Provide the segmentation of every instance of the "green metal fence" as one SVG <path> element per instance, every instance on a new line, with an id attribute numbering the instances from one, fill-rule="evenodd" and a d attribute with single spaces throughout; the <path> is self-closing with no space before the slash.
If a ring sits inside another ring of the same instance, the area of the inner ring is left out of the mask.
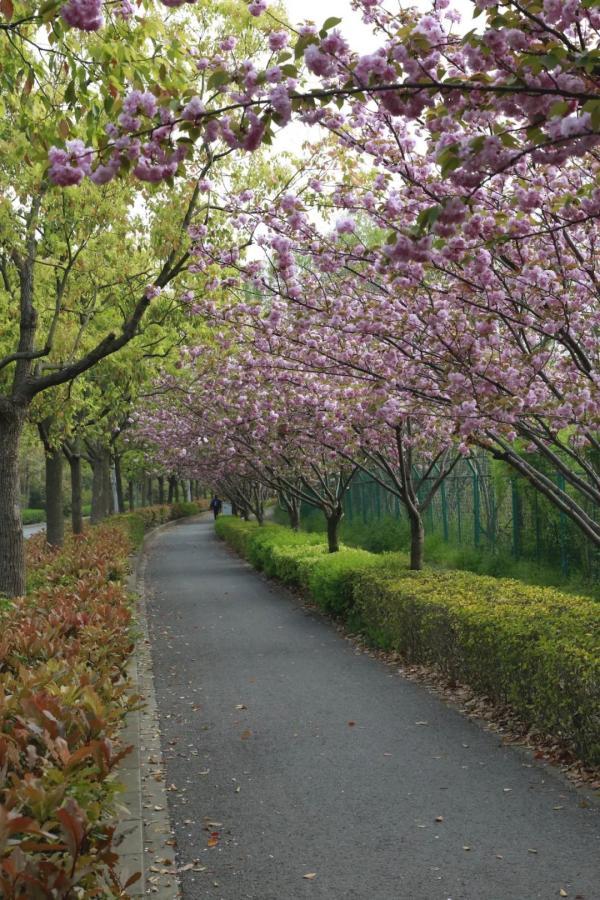
<path id="1" fill-rule="evenodd" d="M 450 544 L 477 548 L 497 554 L 510 554 L 513 558 L 527 560 L 560 569 L 565 577 L 579 572 L 587 578 L 600 578 L 600 552 L 567 517 L 521 478 L 495 474 L 483 463 L 461 462 L 441 486 L 424 516 L 426 534 L 435 534 Z M 387 518 L 406 520 L 406 515 L 399 499 L 364 473 L 359 473 L 353 481 L 346 497 L 345 510 L 347 521 L 367 524 Z M 589 508 L 590 514 L 600 519 L 600 508 Z M 563 487 L 562 476 L 556 475 L 557 482 Z"/>

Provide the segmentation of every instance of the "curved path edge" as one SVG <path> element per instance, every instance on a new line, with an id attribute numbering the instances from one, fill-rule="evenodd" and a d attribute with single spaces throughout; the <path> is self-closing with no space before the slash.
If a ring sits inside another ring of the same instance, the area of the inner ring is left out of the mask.
<path id="1" fill-rule="evenodd" d="M 135 597 L 135 620 L 139 635 L 129 663 L 129 670 L 133 691 L 143 698 L 143 707 L 130 713 L 119 736 L 122 743 L 133 745 L 133 750 L 124 761 L 118 772 L 119 781 L 125 786 L 121 799 L 123 814 L 119 820 L 115 837 L 119 860 L 118 871 L 123 883 L 137 871 L 142 875 L 126 892 L 133 898 L 151 894 L 159 900 L 176 900 L 182 896 L 175 861 L 174 833 L 169 818 L 163 759 L 146 608 L 145 575 L 149 551 L 160 533 L 193 519 L 200 520 L 200 515 L 186 519 L 169 522 L 155 528 L 145 536 L 142 546 L 132 558 L 132 567 L 128 582 L 128 589 Z"/>

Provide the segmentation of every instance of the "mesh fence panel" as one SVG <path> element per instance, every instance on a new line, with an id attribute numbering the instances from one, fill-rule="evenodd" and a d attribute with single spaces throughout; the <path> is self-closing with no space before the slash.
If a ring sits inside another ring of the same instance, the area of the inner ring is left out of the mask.
<path id="1" fill-rule="evenodd" d="M 600 577 L 600 552 L 572 521 L 523 480 L 515 477 L 494 474 L 484 466 L 465 461 L 460 463 L 444 481 L 424 515 L 425 533 L 436 535 L 448 543 L 466 547 L 472 547 L 560 568 L 564 575 L 579 573 L 592 580 Z M 397 497 L 365 473 L 359 473 L 352 482 L 346 497 L 345 509 L 347 521 L 367 523 L 387 518 L 406 520 L 406 513 Z M 600 520 L 600 508 L 590 504 L 586 511 L 596 520 Z M 428 494 L 426 485 L 421 495 Z M 559 485 L 561 476 L 555 475 Z"/>

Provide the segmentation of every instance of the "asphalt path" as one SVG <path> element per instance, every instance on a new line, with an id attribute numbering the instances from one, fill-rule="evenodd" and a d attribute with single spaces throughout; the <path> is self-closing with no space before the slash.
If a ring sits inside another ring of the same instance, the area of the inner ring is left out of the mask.
<path id="1" fill-rule="evenodd" d="M 265 900 L 342 900 L 551 900 L 556 897 L 600 899 L 600 806 L 585 793 L 568 785 L 555 770 L 533 760 L 525 751 L 510 747 L 421 687 L 355 648 L 328 623 L 281 588 L 268 582 L 215 539 L 212 522 L 195 520 L 159 533 L 150 548 L 146 577 L 153 658 L 171 816 L 176 833 L 184 897 Z"/>
<path id="2" fill-rule="evenodd" d="M 46 529 L 46 522 L 37 523 L 23 526 L 23 533 L 25 540 L 36 534 Z"/>

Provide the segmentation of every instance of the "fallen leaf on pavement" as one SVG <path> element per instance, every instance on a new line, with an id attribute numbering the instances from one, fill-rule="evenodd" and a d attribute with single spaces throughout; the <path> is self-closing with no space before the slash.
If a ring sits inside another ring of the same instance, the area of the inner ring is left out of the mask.
<path id="1" fill-rule="evenodd" d="M 559 892 L 559 895 L 562 897 L 567 897 L 568 895 L 567 891 L 562 888 L 561 888 Z"/>
<path id="2" fill-rule="evenodd" d="M 247 708 L 248 707 L 244 704 L 237 704 L 235 707 L 236 710 L 246 710 Z"/>
<path id="3" fill-rule="evenodd" d="M 471 847 L 467 845 L 463 845 L 463 848 L 461 848 L 465 851 L 470 851 L 471 849 Z"/>
<path id="4" fill-rule="evenodd" d="M 311 880 L 315 878 L 317 873 L 313 872 L 309 873 L 306 873 L 303 877 L 304 879 Z"/>
<path id="5" fill-rule="evenodd" d="M 418 726 L 427 726 L 429 723 L 426 721 L 418 721 L 414 723 Z"/>
<path id="6" fill-rule="evenodd" d="M 349 721 L 348 722 L 348 726 L 352 727 L 356 725 L 356 722 L 352 720 L 351 720 Z"/>
<path id="7" fill-rule="evenodd" d="M 241 735 L 241 740 L 246 740 L 252 736 L 252 732 L 250 729 L 246 729 Z"/>
<path id="8" fill-rule="evenodd" d="M 216 847 L 219 841 L 220 833 L 218 832 L 212 832 L 209 837 L 207 844 L 209 848 Z"/>
<path id="9" fill-rule="evenodd" d="M 444 821 L 443 816 L 437 816 L 435 819 L 436 822 L 442 822 Z"/>

